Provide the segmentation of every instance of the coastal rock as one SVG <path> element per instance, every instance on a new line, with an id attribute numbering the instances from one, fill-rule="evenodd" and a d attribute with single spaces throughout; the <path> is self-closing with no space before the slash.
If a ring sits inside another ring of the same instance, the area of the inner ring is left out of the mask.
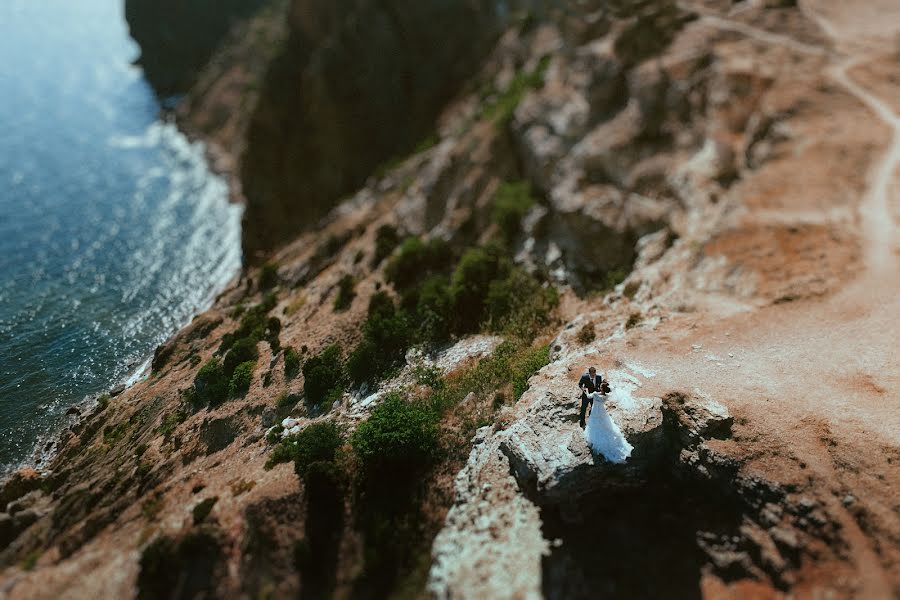
<path id="1" fill-rule="evenodd" d="M 187 91 L 201 69 L 207 62 L 235 21 L 247 17 L 271 0 L 126 0 L 124 10 L 130 33 L 141 48 L 141 54 L 138 60 L 148 80 L 160 96 L 168 96 Z"/>

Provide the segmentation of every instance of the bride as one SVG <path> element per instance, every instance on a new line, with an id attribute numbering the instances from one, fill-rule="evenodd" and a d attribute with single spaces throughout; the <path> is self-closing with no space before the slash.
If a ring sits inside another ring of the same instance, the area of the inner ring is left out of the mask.
<path id="1" fill-rule="evenodd" d="M 600 391 L 590 394 L 592 405 L 591 412 L 584 431 L 585 438 L 595 453 L 601 454 L 609 461 L 615 463 L 624 463 L 631 454 L 633 447 L 628 443 L 620 429 L 610 417 L 605 408 L 605 403 L 608 399 L 610 389 L 607 383 L 603 382 L 600 387 Z"/>

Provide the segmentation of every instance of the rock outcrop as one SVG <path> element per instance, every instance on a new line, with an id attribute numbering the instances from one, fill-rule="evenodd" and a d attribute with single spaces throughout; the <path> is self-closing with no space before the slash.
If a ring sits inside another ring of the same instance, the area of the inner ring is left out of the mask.
<path id="1" fill-rule="evenodd" d="M 314 1 L 294 0 L 289 11 L 290 35 L 282 53 L 270 66 L 248 130 L 246 151 L 241 162 L 241 179 L 247 204 L 243 225 L 244 254 L 250 261 L 317 223 L 338 200 L 357 189 L 378 165 L 408 152 L 433 133 L 437 114 L 474 72 L 493 45 L 504 23 L 495 3 L 481 0 L 470 2 L 397 1 L 388 3 L 362 0 L 323 3 Z"/>
<path id="2" fill-rule="evenodd" d="M 270 0 L 125 0 L 125 16 L 131 35 L 140 46 L 141 52 L 138 60 L 149 82 L 160 96 L 168 96 L 187 92 L 222 41 L 236 22 L 250 16 Z"/>

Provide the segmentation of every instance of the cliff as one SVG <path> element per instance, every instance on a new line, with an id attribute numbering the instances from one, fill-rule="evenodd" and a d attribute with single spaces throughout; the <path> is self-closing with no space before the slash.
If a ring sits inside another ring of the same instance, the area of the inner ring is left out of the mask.
<path id="1" fill-rule="evenodd" d="M 247 205 L 243 226 L 243 246 L 249 261 L 292 238 L 297 232 L 314 226 L 340 199 L 358 188 L 379 164 L 407 153 L 434 133 L 436 115 L 476 69 L 499 35 L 502 20 L 495 10 L 496 3 L 485 0 L 462 2 L 380 2 L 360 0 L 326 2 L 293 1 L 288 16 L 290 35 L 282 53 L 271 63 L 248 128 L 247 145 L 240 167 Z"/>
<path id="2" fill-rule="evenodd" d="M 84 406 L 58 441 L 54 460 L 8 480 L 0 491 L 0 587 L 9 598 L 90 597 L 417 597 L 578 598 L 601 594 L 617 597 L 894 597 L 900 590 L 900 523 L 895 508 L 900 456 L 897 369 L 890 361 L 898 334 L 898 169 L 900 139 L 893 41 L 900 18 L 887 5 L 752 3 L 596 2 L 514 17 L 437 113 L 432 141 L 370 175 L 343 201 L 301 208 L 286 198 L 274 208 L 303 231 L 245 272 L 203 315 L 157 350 L 151 375 L 123 392 Z M 627 463 L 617 466 L 590 452 L 577 422 L 577 377 L 594 364 L 615 388 L 609 412 L 635 449 Z M 317 32 L 347 32 L 344 14 L 294 1 L 281 43 L 295 44 L 306 23 L 309 52 L 293 68 L 304 76 L 329 61 Z M 287 115 L 318 133 L 340 128 L 345 112 L 319 113 L 327 103 Z M 335 61 L 360 51 L 351 39 L 331 49 Z M 262 92 L 248 128 L 252 133 L 268 101 Z M 285 158 L 288 138 L 270 129 Z M 312 169 L 297 156 L 282 168 Z M 341 70 L 321 78 L 356 81 Z M 351 115 L 359 98 L 339 105 Z"/>
<path id="3" fill-rule="evenodd" d="M 125 0 L 125 16 L 131 35 L 141 48 L 141 53 L 137 62 L 142 68 L 147 79 L 159 95 L 164 97 L 187 92 L 194 82 L 198 72 L 203 68 L 235 23 L 248 17 L 268 2 L 265 0 Z"/>

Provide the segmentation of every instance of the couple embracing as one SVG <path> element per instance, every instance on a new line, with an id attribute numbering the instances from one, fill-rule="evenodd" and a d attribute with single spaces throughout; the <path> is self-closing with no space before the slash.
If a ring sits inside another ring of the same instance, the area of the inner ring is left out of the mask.
<path id="1" fill-rule="evenodd" d="M 579 423 L 584 432 L 585 438 L 594 452 L 602 455 L 608 460 L 615 463 L 623 463 L 631 455 L 632 447 L 627 441 L 619 428 L 608 414 L 605 405 L 611 394 L 611 389 L 608 381 L 604 381 L 603 377 L 596 372 L 596 368 L 592 366 L 581 377 L 578 384 L 581 391 L 581 408 L 579 418 Z M 589 407 L 590 414 L 586 423 L 585 416 Z"/>

